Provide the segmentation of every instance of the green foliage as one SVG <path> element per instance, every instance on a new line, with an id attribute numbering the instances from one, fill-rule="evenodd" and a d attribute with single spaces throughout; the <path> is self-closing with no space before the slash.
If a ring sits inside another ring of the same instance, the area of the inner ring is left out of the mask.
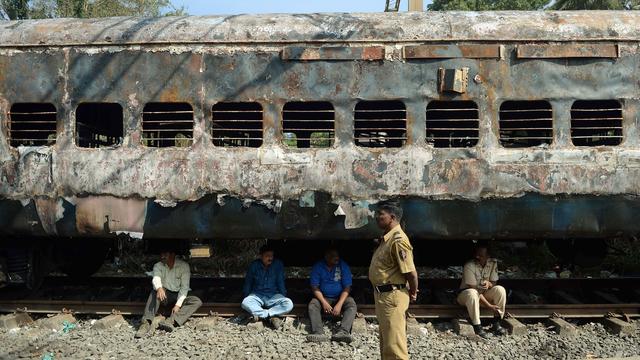
<path id="1" fill-rule="evenodd" d="M 552 5 L 552 9 L 557 10 L 636 10 L 640 9 L 640 0 L 558 0 Z"/>
<path id="2" fill-rule="evenodd" d="M 549 0 L 435 0 L 427 6 L 427 10 L 438 11 L 486 11 L 509 10 L 537 10 L 541 9 L 549 3 Z"/>
<path id="3" fill-rule="evenodd" d="M 509 10 L 540 10 L 549 8 L 555 10 L 640 10 L 640 0 L 535 0 L 528 1 L 526 0 L 435 0 L 427 6 L 428 10 L 439 11 L 486 11 Z"/>
<path id="4" fill-rule="evenodd" d="M 12 20 L 19 19 L 28 19 L 64 17 L 90 18 L 116 16 L 138 16 L 153 17 L 165 15 L 187 15 L 184 7 L 177 8 L 172 4 L 171 0 L 0 0 L 0 6 L 5 17 Z"/>
<path id="5" fill-rule="evenodd" d="M 1 0 L 0 5 L 6 16 L 12 19 L 27 19 L 29 16 L 29 11 L 28 0 Z"/>

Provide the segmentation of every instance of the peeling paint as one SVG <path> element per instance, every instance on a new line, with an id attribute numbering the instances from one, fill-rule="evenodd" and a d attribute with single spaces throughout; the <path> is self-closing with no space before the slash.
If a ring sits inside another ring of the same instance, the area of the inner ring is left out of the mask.
<path id="1" fill-rule="evenodd" d="M 461 203 L 457 209 L 482 212 L 495 224 L 494 235 L 518 233 L 501 222 L 507 214 L 493 215 L 500 208 L 492 202 L 534 198 L 552 202 L 564 197 L 594 197 L 593 202 L 571 202 L 594 205 L 592 218 L 610 221 L 574 229 L 606 229 L 612 233 L 636 234 L 636 229 L 609 217 L 598 199 L 612 198 L 624 209 L 635 209 L 635 203 L 640 191 L 640 126 L 637 120 L 640 107 L 640 14 L 636 12 L 541 12 L 449 13 L 432 12 L 421 14 L 334 14 L 164 18 L 64 19 L 0 23 L 0 204 L 12 219 L 0 233 L 28 232 L 62 236 L 127 232 L 163 237 L 154 227 L 176 236 L 160 223 L 172 218 L 185 237 L 222 237 L 220 227 L 229 226 L 234 236 L 296 238 L 322 237 L 321 227 L 340 230 L 349 236 L 369 236 L 375 228 L 369 206 L 384 198 L 401 198 L 430 220 L 439 216 L 431 212 Z M 353 109 L 359 100 L 401 100 L 407 107 L 407 142 L 402 148 L 367 148 L 354 145 Z M 502 148 L 497 114 L 503 100 L 548 100 L 553 109 L 553 143 L 529 148 Z M 479 142 L 473 148 L 437 148 L 426 142 L 426 107 L 430 100 L 473 100 L 479 107 Z M 619 146 L 577 147 L 571 144 L 571 105 L 575 99 L 619 99 L 623 107 L 624 142 Z M 335 109 L 335 140 L 332 147 L 303 149 L 284 146 L 280 113 L 288 101 L 330 101 Z M 146 103 L 159 101 L 188 102 L 194 107 L 194 145 L 184 148 L 152 148 L 141 145 L 141 112 Z M 217 101 L 258 101 L 263 109 L 263 144 L 260 148 L 215 147 L 211 140 L 211 108 Z M 7 136 L 8 107 L 17 102 L 52 102 L 58 109 L 57 143 L 48 147 L 10 147 Z M 116 102 L 125 110 L 122 145 L 98 149 L 78 148 L 75 143 L 75 110 L 81 102 Z M 607 58 L 518 59 L 517 50 L 523 44 L 556 56 L 564 45 L 608 49 Z M 469 77 L 483 80 L 469 83 L 464 94 L 441 93 L 436 84 L 439 69 L 469 69 Z M 456 233 L 449 219 L 440 219 L 431 227 L 416 228 L 416 236 L 466 236 L 475 232 Z M 283 61 L 280 53 L 289 45 L 313 55 L 313 61 Z M 540 227 L 527 230 L 531 236 L 549 236 L 549 222 L 540 220 Z M 403 48 L 423 49 L 415 59 L 404 58 Z M 552 220 L 556 211 L 550 204 L 538 216 Z M 328 48 L 340 48 L 339 61 L 328 61 L 318 54 L 337 57 Z M 377 49 L 373 61 L 367 54 L 366 48 Z M 241 218 L 244 224 L 231 224 Z"/>

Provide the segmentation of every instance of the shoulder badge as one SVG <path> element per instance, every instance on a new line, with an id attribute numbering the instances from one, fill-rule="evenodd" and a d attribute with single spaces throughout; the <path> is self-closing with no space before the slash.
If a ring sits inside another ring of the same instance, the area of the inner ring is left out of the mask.
<path id="1" fill-rule="evenodd" d="M 400 249 L 399 252 L 399 254 L 402 260 L 406 260 L 407 256 L 407 254 L 406 250 L 402 249 Z"/>

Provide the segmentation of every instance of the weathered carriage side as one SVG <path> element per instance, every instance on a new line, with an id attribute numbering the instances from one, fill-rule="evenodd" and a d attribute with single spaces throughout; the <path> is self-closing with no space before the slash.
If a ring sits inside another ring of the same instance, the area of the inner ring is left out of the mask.
<path id="1" fill-rule="evenodd" d="M 122 231 L 147 238 L 185 238 L 356 239 L 374 236 L 370 206 L 380 199 L 400 198 L 407 210 L 407 229 L 414 239 L 534 238 L 631 236 L 640 232 L 640 192 L 639 65 L 640 15 L 635 12 L 561 12 L 429 13 L 395 14 L 337 14 L 40 20 L 0 23 L 0 233 L 4 236 L 104 237 Z M 21 146 L 18 119 L 38 114 L 56 125 L 36 146 Z M 242 113 L 245 129 L 216 134 L 216 118 Z M 575 128 L 595 111 L 600 117 L 594 129 L 581 144 Z M 176 120 L 165 133 L 144 128 L 167 120 Z M 302 115 L 323 138 L 314 140 L 297 117 Z M 106 132 L 101 135 L 79 129 L 87 123 Z M 150 134 L 170 134 L 168 141 L 149 139 Z M 225 134 L 240 134 L 251 138 L 224 140 Z M 459 118 L 446 118 L 446 111 L 458 112 Z M 83 140 L 86 133 L 100 146 Z M 388 128 L 396 120 L 402 128 Z M 532 119 L 518 114 L 529 111 Z"/>

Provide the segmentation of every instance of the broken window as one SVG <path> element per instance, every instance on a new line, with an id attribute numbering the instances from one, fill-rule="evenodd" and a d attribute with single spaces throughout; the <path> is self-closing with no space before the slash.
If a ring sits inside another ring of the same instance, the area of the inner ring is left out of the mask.
<path id="1" fill-rule="evenodd" d="M 261 147 L 263 140 L 263 110 L 261 105 L 256 102 L 219 102 L 213 106 L 212 111 L 213 116 L 212 133 L 213 144 L 216 146 L 227 147 Z"/>
<path id="2" fill-rule="evenodd" d="M 144 106 L 143 113 L 142 126 L 143 134 L 142 138 L 144 146 L 155 147 L 187 147 L 192 145 L 193 139 L 194 116 L 192 106 L 188 103 L 149 103 Z"/>
<path id="3" fill-rule="evenodd" d="M 406 108 L 403 102 L 399 101 L 361 101 L 356 104 L 354 118 L 354 136 L 356 145 L 366 147 L 400 147 L 404 145 L 406 141 Z"/>
<path id="4" fill-rule="evenodd" d="M 501 105 L 499 115 L 500 142 L 502 146 L 509 148 L 517 148 L 537 146 L 545 144 L 551 144 L 553 140 L 553 117 L 551 104 L 547 101 L 541 100 L 536 100 L 532 101 L 506 101 Z"/>
<path id="5" fill-rule="evenodd" d="M 575 146 L 612 146 L 619 145 L 623 139 L 623 122 L 622 107 L 620 102 L 616 100 L 578 100 L 573 103 L 571 110 L 571 135 L 572 141 Z"/>
<path id="6" fill-rule="evenodd" d="M 123 109 L 118 103 L 81 103 L 76 110 L 76 145 L 80 147 L 95 148 L 111 146 L 122 143 L 123 133 Z"/>
<path id="7" fill-rule="evenodd" d="M 312 101 L 307 102 L 289 102 L 284 105 L 282 112 L 283 140 L 284 144 L 291 147 L 304 148 L 324 148 L 333 146 L 334 138 L 335 112 L 332 104 L 328 102 Z"/>
<path id="8" fill-rule="evenodd" d="M 428 105 L 426 111 L 426 136 L 427 142 L 438 148 L 469 147 L 473 147 L 478 143 L 479 135 L 479 113 L 477 104 L 472 101 L 431 101 Z"/>
<path id="9" fill-rule="evenodd" d="M 9 141 L 11 146 L 40 146 L 53 145 L 56 140 L 57 118 L 57 111 L 55 106 L 50 103 L 16 103 L 11 106 L 9 113 L 8 132 Z"/>

